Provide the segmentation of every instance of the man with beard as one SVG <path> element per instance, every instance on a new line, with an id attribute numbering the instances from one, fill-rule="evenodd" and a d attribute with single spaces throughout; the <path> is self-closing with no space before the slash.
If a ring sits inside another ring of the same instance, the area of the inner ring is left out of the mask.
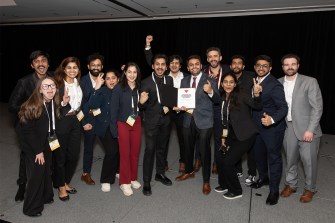
<path id="1" fill-rule="evenodd" d="M 270 192 L 266 200 L 266 205 L 273 205 L 277 204 L 279 197 L 279 186 L 282 173 L 282 163 L 281 150 L 286 127 L 285 118 L 287 114 L 288 108 L 285 98 L 285 95 L 283 87 L 280 83 L 270 72 L 272 68 L 272 59 L 266 55 L 260 55 L 255 58 L 255 63 L 254 68 L 257 74 L 257 82 L 261 84 L 262 90 L 261 95 L 262 99 L 263 109 L 259 110 L 253 110 L 253 118 L 259 129 L 259 133 L 256 138 L 253 149 L 257 168 L 259 175 L 259 179 L 255 182 L 251 184 L 251 188 L 259 188 L 265 185 L 269 185 Z"/>
<path id="2" fill-rule="evenodd" d="M 139 109 L 143 111 L 143 123 L 145 131 L 145 143 L 146 143 L 143 160 L 143 181 L 144 183 L 142 191 L 144 195 L 149 196 L 152 194 L 150 183 L 152 176 L 154 161 L 156 155 L 156 171 L 155 180 L 159 181 L 163 184 L 168 186 L 172 185 L 172 181 L 165 175 L 165 156 L 169 141 L 171 128 L 169 115 L 170 109 L 161 104 L 160 89 L 162 85 L 166 85 L 173 86 L 173 81 L 171 77 L 163 75 L 167 68 L 167 56 L 162 54 L 156 54 L 152 60 L 152 67 L 153 71 L 151 75 L 142 81 L 141 88 L 142 91 L 139 105 Z"/>
<path id="3" fill-rule="evenodd" d="M 191 75 L 184 78 L 181 83 L 181 88 L 189 88 L 191 87 L 196 89 L 195 97 L 196 105 L 196 109 L 187 110 L 183 107 L 177 109 L 186 111 L 184 114 L 183 132 L 184 134 L 186 169 L 184 173 L 176 178 L 176 181 L 183 181 L 190 178 L 194 178 L 195 174 L 193 167 L 193 161 L 195 145 L 197 142 L 200 153 L 201 161 L 203 165 L 202 171 L 203 179 L 203 184 L 202 191 L 204 195 L 208 195 L 211 191 L 210 182 L 211 149 L 210 142 L 212 134 L 213 122 L 213 103 L 220 103 L 220 97 L 217 89 L 215 80 L 202 72 L 201 70 L 202 66 L 200 56 L 196 55 L 191 55 L 187 61 L 187 67 Z"/>
<path id="4" fill-rule="evenodd" d="M 302 162 L 305 174 L 305 190 L 300 198 L 300 202 L 305 203 L 310 202 L 316 192 L 317 166 L 317 159 L 320 141 L 322 135 L 321 128 L 319 123 L 323 112 L 323 102 L 320 88 L 316 79 L 298 73 L 300 58 L 294 54 L 287 54 L 281 58 L 282 68 L 285 76 L 278 80 L 284 85 L 285 96 L 289 109 L 286 118 L 287 127 L 285 133 L 283 144 L 287 160 L 287 165 L 285 182 L 285 186 L 281 193 L 281 197 L 288 197 L 297 190 L 298 184 L 298 165 L 299 156 Z"/>
<path id="5" fill-rule="evenodd" d="M 48 73 L 49 63 L 50 61 L 49 54 L 40 50 L 38 50 L 31 53 L 30 56 L 31 67 L 34 69 L 34 73 L 32 73 L 18 80 L 16 86 L 11 95 L 9 99 L 9 108 L 8 108 L 10 112 L 16 114 L 16 117 L 19 111 L 21 106 L 30 96 L 33 92 L 39 79 L 46 76 L 50 76 L 50 73 Z M 21 148 L 20 156 L 19 177 L 16 183 L 20 186 L 15 197 L 15 201 L 19 202 L 23 201 L 24 197 L 27 180 L 26 171 L 25 158 L 24 153 Z M 18 122 L 18 118 L 16 118 L 15 124 Z M 19 146 L 21 147 L 21 141 Z"/>
<path id="6" fill-rule="evenodd" d="M 90 55 L 87 60 L 88 64 L 87 65 L 89 73 L 82 78 L 80 82 L 81 87 L 83 92 L 82 109 L 84 116 L 82 123 L 84 131 L 84 143 L 83 166 L 83 173 L 81 177 L 82 181 L 89 185 L 94 185 L 95 183 L 91 176 L 91 170 L 93 159 L 93 147 L 95 142 L 96 136 L 93 131 L 94 121 L 94 116 L 98 115 L 102 112 L 99 109 L 93 110 L 90 109 L 88 104 L 90 96 L 94 92 L 94 88 L 96 84 L 96 81 L 103 68 L 104 57 L 98 53 L 93 53 L 95 54 Z"/>
<path id="7" fill-rule="evenodd" d="M 207 61 L 210 65 L 204 69 L 203 72 L 216 80 L 216 84 L 217 90 L 220 86 L 221 80 L 222 75 L 230 72 L 229 66 L 225 64 L 220 63 L 222 59 L 221 50 L 216 47 L 211 47 L 206 50 Z M 217 175 L 217 167 L 216 162 L 220 155 L 219 150 L 221 143 L 221 137 L 222 133 L 221 126 L 221 110 L 220 103 L 213 103 L 214 120 L 214 124 L 213 128 L 214 134 L 214 160 L 212 169 L 212 173 Z M 196 160 L 194 166 L 195 173 L 200 169 L 201 163 L 199 155 L 198 146 L 196 146 L 195 158 Z"/>

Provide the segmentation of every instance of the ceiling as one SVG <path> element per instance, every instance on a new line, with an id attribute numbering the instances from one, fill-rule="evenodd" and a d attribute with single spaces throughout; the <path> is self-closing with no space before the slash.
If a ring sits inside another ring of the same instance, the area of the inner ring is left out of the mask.
<path id="1" fill-rule="evenodd" d="M 119 1 L 111 0 L 0 0 L 0 25 L 36 24 L 60 23 L 98 21 L 115 21 L 138 20 L 166 19 L 177 18 L 216 17 L 249 15 L 270 14 L 317 11 L 326 11 L 335 10 L 335 0 L 117 0 Z"/>

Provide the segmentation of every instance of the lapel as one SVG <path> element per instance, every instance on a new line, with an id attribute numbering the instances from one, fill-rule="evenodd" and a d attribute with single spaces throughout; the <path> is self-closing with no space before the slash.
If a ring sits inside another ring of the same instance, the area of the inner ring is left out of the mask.
<path id="1" fill-rule="evenodd" d="M 296 98 L 296 94 L 297 96 L 296 92 L 299 91 L 300 88 L 302 83 L 301 75 L 298 74 L 296 78 L 296 80 L 293 91 L 292 96 L 292 105 L 293 107 Z"/>
<path id="2" fill-rule="evenodd" d="M 206 75 L 204 74 L 206 73 L 202 73 L 201 77 L 198 83 L 198 85 L 196 91 L 196 95 L 198 95 L 203 91 L 202 87 L 206 81 L 207 79 Z"/>

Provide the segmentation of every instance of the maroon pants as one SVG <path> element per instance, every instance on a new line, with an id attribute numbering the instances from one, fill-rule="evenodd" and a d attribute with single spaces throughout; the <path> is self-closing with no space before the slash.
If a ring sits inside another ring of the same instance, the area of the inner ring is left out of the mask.
<path id="1" fill-rule="evenodd" d="M 119 144 L 120 162 L 120 175 L 119 184 L 129 184 L 133 181 L 137 180 L 138 172 L 138 165 L 139 155 L 141 143 L 141 120 L 138 116 L 136 120 L 132 127 L 126 123 L 118 121 L 117 123 L 118 127 L 118 140 Z"/>

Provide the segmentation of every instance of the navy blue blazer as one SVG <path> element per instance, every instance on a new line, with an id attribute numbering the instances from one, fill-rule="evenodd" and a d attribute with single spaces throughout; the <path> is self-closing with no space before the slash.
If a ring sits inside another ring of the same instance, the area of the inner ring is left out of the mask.
<path id="1" fill-rule="evenodd" d="M 90 98 L 91 94 L 93 94 L 94 90 L 91 79 L 90 78 L 90 74 L 87 74 L 80 79 L 80 84 L 83 94 L 81 108 L 84 114 L 84 117 L 81 122 L 83 126 L 89 123 L 93 125 L 94 125 L 94 116 L 91 114 L 89 114 L 90 109 L 89 106 L 88 102 Z"/>
<path id="2" fill-rule="evenodd" d="M 104 137 L 106 133 L 107 128 L 110 126 L 110 128 L 111 132 L 115 131 L 116 127 L 112 122 L 111 124 L 111 111 L 113 90 L 112 90 L 105 86 L 102 86 L 100 89 L 93 91 L 88 101 L 87 106 L 88 109 L 95 109 L 100 108 L 101 112 L 102 113 L 94 117 L 94 121 L 93 130 L 95 134 L 101 137 Z"/>
<path id="3" fill-rule="evenodd" d="M 128 87 L 127 85 L 125 89 L 122 88 L 120 84 L 117 84 L 113 90 L 113 95 L 111 105 L 112 105 L 111 110 L 111 124 L 117 126 L 117 121 L 126 122 L 129 116 L 133 114 L 134 112 L 133 108 L 132 107 L 132 96 L 133 92 L 129 86 Z M 139 91 L 136 89 L 134 89 L 134 97 L 138 98 L 137 99 L 137 104 L 135 100 L 134 99 L 134 103 L 135 105 L 134 107 L 136 114 L 137 112 L 139 97 Z M 117 130 L 113 129 L 112 133 L 113 137 L 117 137 Z"/>
<path id="4" fill-rule="evenodd" d="M 184 118 L 183 127 L 189 128 L 191 121 L 192 115 L 193 117 L 196 124 L 199 129 L 205 129 L 213 127 L 213 103 L 220 103 L 221 100 L 216 85 L 215 79 L 211 78 L 206 74 L 202 73 L 201 79 L 199 81 L 198 86 L 196 90 L 196 107 L 193 111 L 193 115 L 186 112 L 184 114 Z M 214 94 L 212 98 L 209 97 L 207 93 L 204 92 L 203 87 L 207 82 L 209 80 L 214 91 Z M 192 75 L 190 75 L 183 78 L 181 82 L 181 88 L 190 88 L 190 86 Z"/>
<path id="5" fill-rule="evenodd" d="M 260 133 L 265 130 L 269 131 L 274 132 L 285 130 L 286 126 L 285 120 L 286 114 L 287 116 L 288 108 L 287 103 L 285 99 L 285 95 L 283 86 L 273 75 L 269 74 L 261 83 L 262 91 L 261 95 L 263 107 L 261 110 L 253 110 L 253 118 L 260 130 Z M 261 124 L 261 119 L 263 116 L 264 112 L 271 116 L 275 123 L 267 127 Z"/>

